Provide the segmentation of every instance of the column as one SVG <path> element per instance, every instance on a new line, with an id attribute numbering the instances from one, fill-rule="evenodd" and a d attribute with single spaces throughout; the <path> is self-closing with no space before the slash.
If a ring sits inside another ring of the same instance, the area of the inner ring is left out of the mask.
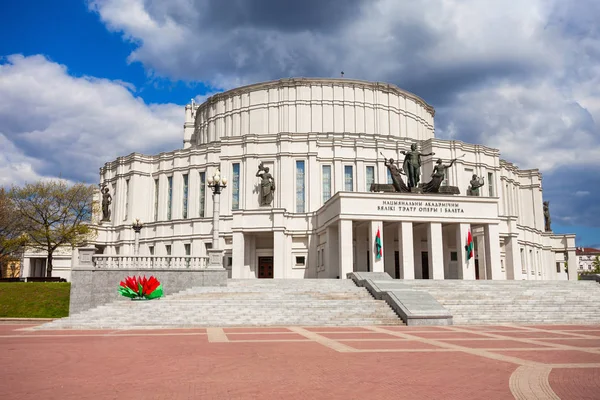
<path id="1" fill-rule="evenodd" d="M 414 255 L 413 234 L 413 226 L 412 222 L 400 222 L 398 225 L 398 249 L 400 253 L 400 279 L 415 279 Z"/>
<path id="2" fill-rule="evenodd" d="M 245 238 L 243 233 L 234 231 L 232 234 L 232 279 L 240 279 L 244 277 L 243 272 L 245 269 Z"/>
<path id="3" fill-rule="evenodd" d="M 499 226 L 496 224 L 484 224 L 484 230 L 485 252 L 486 267 L 488 279 L 497 280 L 502 280 L 506 279 L 505 275 L 502 273 L 500 260 L 501 256 L 500 254 L 499 233 Z"/>
<path id="4" fill-rule="evenodd" d="M 576 281 L 578 278 L 577 270 L 578 268 L 578 263 L 576 253 L 574 249 L 573 250 L 569 250 L 567 251 L 568 263 L 568 280 L 572 280 Z"/>
<path id="5" fill-rule="evenodd" d="M 381 258 L 377 259 L 376 254 L 376 238 L 378 229 L 380 233 L 381 243 L 383 247 L 383 221 L 371 221 L 369 225 L 369 236 L 368 241 L 371 271 L 374 272 L 384 272 L 384 257 L 382 253 Z"/>
<path id="6" fill-rule="evenodd" d="M 442 228 L 442 223 L 430 222 L 427 227 L 428 253 L 430 275 L 431 279 L 444 279 L 443 243 Z"/>
<path id="7" fill-rule="evenodd" d="M 506 239 L 505 250 L 506 248 L 506 267 L 507 279 L 516 280 L 523 280 L 522 271 L 522 267 L 521 260 L 520 251 L 516 236 L 511 236 Z"/>
<path id="8" fill-rule="evenodd" d="M 273 234 L 274 239 L 273 244 L 273 279 L 281 279 L 285 278 L 285 272 L 289 263 L 287 262 L 290 255 L 287 250 L 286 241 L 286 236 L 283 230 L 278 231 L 274 231 Z"/>
<path id="9" fill-rule="evenodd" d="M 339 279 L 347 279 L 347 273 L 353 272 L 353 243 L 352 220 L 340 220 L 338 229 L 339 263 Z"/>
<path id="10" fill-rule="evenodd" d="M 486 262 L 485 240 L 483 235 L 479 235 L 473 238 L 477 245 L 477 249 L 475 255 L 478 260 L 478 267 L 479 279 L 482 280 L 486 279 L 490 279 L 487 273 Z"/>
<path id="11" fill-rule="evenodd" d="M 458 279 L 469 280 L 475 280 L 475 268 L 474 257 L 468 260 L 466 248 L 468 235 L 471 230 L 470 224 L 461 223 L 456 225 L 457 260 L 458 266 Z M 473 256 L 475 255 L 473 250 Z"/>

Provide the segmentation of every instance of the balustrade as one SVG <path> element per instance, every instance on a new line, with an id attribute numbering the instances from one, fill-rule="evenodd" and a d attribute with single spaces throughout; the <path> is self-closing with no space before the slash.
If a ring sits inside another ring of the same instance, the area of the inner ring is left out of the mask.
<path id="1" fill-rule="evenodd" d="M 188 256 L 152 256 L 118 255 L 94 255 L 92 258 L 94 267 L 98 269 L 205 269 L 208 264 L 208 257 Z"/>

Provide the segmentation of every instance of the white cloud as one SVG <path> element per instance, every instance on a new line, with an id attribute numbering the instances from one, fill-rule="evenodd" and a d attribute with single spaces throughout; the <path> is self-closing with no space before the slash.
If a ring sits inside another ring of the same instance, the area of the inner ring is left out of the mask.
<path id="1" fill-rule="evenodd" d="M 62 176 L 68 179 L 96 182 L 98 178 L 98 170 L 105 162 L 132 152 L 153 153 L 181 147 L 183 111 L 180 106 L 169 104 L 145 104 L 142 99 L 133 95 L 128 85 L 117 81 L 87 77 L 76 78 L 69 75 L 66 67 L 50 61 L 42 56 L 25 57 L 13 54 L 0 64 L 0 142 L 4 152 L 0 159 L 0 170 L 3 174 L 2 184 L 32 180 L 42 176 Z"/>
<path id="2" fill-rule="evenodd" d="M 590 194 L 590 192 L 588 191 L 577 191 L 576 190 L 575 195 L 579 197 L 589 196 Z"/>

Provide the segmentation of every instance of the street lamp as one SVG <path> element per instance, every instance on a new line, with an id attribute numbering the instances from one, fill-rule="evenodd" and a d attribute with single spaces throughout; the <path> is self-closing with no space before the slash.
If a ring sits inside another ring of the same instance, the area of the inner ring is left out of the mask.
<path id="1" fill-rule="evenodd" d="M 227 178 L 221 177 L 219 169 L 217 168 L 213 176 L 209 176 L 207 179 L 208 186 L 213 190 L 213 223 L 212 248 L 208 250 L 209 260 L 208 268 L 221 269 L 223 268 L 222 252 L 219 248 L 219 230 L 220 208 L 220 198 L 221 190 L 226 188 L 227 182 Z"/>
<path id="2" fill-rule="evenodd" d="M 143 223 L 138 219 L 136 219 L 132 224 L 132 228 L 135 232 L 134 255 L 138 255 L 139 253 L 139 242 L 140 232 L 143 226 Z"/>

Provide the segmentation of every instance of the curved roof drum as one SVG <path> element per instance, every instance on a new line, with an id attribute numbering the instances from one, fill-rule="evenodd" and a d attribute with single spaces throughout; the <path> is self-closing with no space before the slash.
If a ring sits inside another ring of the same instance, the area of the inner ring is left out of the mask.
<path id="1" fill-rule="evenodd" d="M 434 108 L 419 97 L 392 84 L 345 79 L 291 78 L 245 86 L 214 95 L 198 106 L 195 113 L 194 132 L 190 142 L 197 145 L 217 141 L 224 137 L 251 135 L 275 135 L 281 133 L 317 134 L 328 133 L 393 136 L 418 140 L 426 140 L 434 137 Z"/>

